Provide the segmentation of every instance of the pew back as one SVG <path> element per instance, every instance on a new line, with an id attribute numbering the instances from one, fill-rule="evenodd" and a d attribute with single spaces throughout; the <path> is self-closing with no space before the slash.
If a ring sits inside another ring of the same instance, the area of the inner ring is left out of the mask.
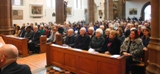
<path id="1" fill-rule="evenodd" d="M 61 39 L 63 39 L 61 34 L 57 34 L 56 37 L 56 44 L 61 45 L 63 44 L 63 40 Z"/>
<path id="2" fill-rule="evenodd" d="M 25 57 L 29 55 L 28 52 L 28 44 L 27 39 L 18 37 L 15 37 L 10 35 L 6 35 L 5 38 L 6 45 L 7 44 L 12 44 L 16 46 L 18 48 L 19 52 L 22 56 L 23 57 Z"/>
<path id="3" fill-rule="evenodd" d="M 1 42 L 1 36 L 3 40 L 2 42 L 7 44 L 11 44 L 15 45 L 18 49 L 20 54 L 24 57 L 25 57 L 29 55 L 28 52 L 28 44 L 27 39 L 18 37 L 14 37 L 13 35 L 2 35 L 1 33 L 0 37 L 1 35 L 0 40 Z M 41 53 L 45 53 L 46 52 L 46 48 L 47 38 L 46 36 L 41 36 L 40 39 L 40 51 Z"/>
<path id="4" fill-rule="evenodd" d="M 111 55 L 108 55 L 97 53 L 98 54 L 90 53 L 87 51 L 80 50 L 71 48 L 66 48 L 61 46 L 53 45 L 47 45 L 47 54 L 46 52 L 47 60 L 47 66 L 49 66 L 54 65 L 65 69 L 75 73 L 78 74 L 125 74 L 125 57 L 117 58 L 111 58 Z"/>
<path id="5" fill-rule="evenodd" d="M 40 39 L 40 51 L 41 53 L 45 53 L 46 52 L 46 48 L 47 38 L 46 36 L 41 36 Z"/>

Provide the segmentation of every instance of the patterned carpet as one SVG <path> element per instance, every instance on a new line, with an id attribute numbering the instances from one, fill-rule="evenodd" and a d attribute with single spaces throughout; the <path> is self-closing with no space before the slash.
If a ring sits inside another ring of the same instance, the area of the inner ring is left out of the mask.
<path id="1" fill-rule="evenodd" d="M 29 65 L 30 69 L 31 67 L 32 74 L 75 74 L 73 73 L 72 73 L 69 71 L 64 70 L 54 66 L 49 67 L 45 67 L 46 65 L 46 54 L 44 53 L 40 54 L 34 54 L 27 57 L 22 57 L 24 58 L 20 57 L 18 58 L 17 62 L 20 64 L 25 64 Z"/>

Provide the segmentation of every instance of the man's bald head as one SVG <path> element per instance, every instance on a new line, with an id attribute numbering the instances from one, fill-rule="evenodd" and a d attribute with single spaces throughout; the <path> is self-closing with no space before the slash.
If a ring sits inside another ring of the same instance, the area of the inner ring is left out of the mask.
<path id="1" fill-rule="evenodd" d="M 7 45 L 3 45 L 0 49 L 0 53 L 1 55 L 5 55 L 6 57 L 6 59 L 16 59 L 18 56 L 18 51 L 17 47 L 11 44 L 5 44 Z"/>

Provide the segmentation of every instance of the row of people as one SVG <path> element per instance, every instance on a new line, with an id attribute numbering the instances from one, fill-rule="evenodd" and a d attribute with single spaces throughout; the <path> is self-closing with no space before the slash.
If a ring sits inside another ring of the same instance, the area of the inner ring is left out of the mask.
<path id="1" fill-rule="evenodd" d="M 127 56 L 127 69 L 131 68 L 130 67 L 130 64 L 135 62 L 136 61 L 140 61 L 140 59 L 143 53 L 143 50 L 147 50 L 147 46 L 149 42 L 150 34 L 150 30 L 149 26 L 151 26 L 147 23 L 143 23 L 143 25 L 139 25 L 136 21 L 136 23 L 126 23 L 124 22 L 121 24 L 122 21 L 118 22 L 114 21 L 116 22 L 104 23 L 104 22 L 100 24 L 93 24 L 88 26 L 78 25 L 75 27 L 74 27 L 67 23 L 66 22 L 64 26 L 60 25 L 56 25 L 52 26 L 51 25 L 50 34 L 47 39 L 48 42 L 55 43 L 57 34 L 61 34 L 63 36 L 64 44 L 74 48 L 80 48 L 78 49 L 88 50 L 91 48 L 95 50 L 96 52 L 114 55 L 115 54 L 120 54 L 126 56 Z M 40 30 L 44 30 L 44 27 L 40 26 L 42 27 L 38 29 L 37 27 L 27 27 L 25 34 L 24 32 L 24 37 L 28 39 L 30 44 L 29 43 L 30 47 L 28 48 L 35 46 L 35 45 L 33 42 L 35 41 L 31 39 L 35 39 L 33 30 L 36 28 L 35 32 L 40 32 Z M 126 70 L 127 72 L 128 74 L 129 70 Z M 30 34 L 30 32 L 32 33 L 33 31 L 33 34 Z M 38 36 L 40 36 L 39 35 L 35 35 Z M 39 34 L 42 35 L 41 33 Z M 33 51 L 32 49 L 31 51 Z"/>
<path id="2" fill-rule="evenodd" d="M 108 54 L 115 55 L 113 54 L 118 54 L 123 55 L 127 57 L 126 62 L 126 74 L 129 74 L 130 69 L 131 65 L 131 64 L 135 63 L 140 62 L 141 59 L 143 54 L 143 50 L 147 50 L 147 46 L 149 43 L 150 34 L 150 30 L 147 28 L 143 29 L 143 34 L 144 34 L 140 39 L 138 32 L 139 31 L 134 28 L 133 27 L 130 31 L 130 35 L 128 37 L 124 38 L 124 42 L 121 36 L 121 38 L 117 38 L 120 36 L 119 32 L 121 31 L 110 30 L 110 32 L 107 28 L 106 33 L 109 36 L 103 36 L 103 32 L 100 28 L 96 30 L 95 34 L 94 36 L 94 33 L 92 37 L 86 34 L 86 30 L 85 28 L 81 28 L 80 30 L 80 34 L 78 36 L 74 36 L 74 33 L 72 29 L 69 29 L 68 31 L 68 35 L 64 43 L 72 47 L 81 49 L 88 50 L 90 48 L 94 49 L 96 52 Z"/>

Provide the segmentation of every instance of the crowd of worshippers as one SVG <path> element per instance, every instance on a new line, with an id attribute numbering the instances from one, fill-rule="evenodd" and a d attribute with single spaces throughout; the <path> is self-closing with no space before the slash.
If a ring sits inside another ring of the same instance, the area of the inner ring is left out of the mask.
<path id="1" fill-rule="evenodd" d="M 92 23 L 85 25 L 83 21 L 74 23 L 66 23 L 66 21 L 63 25 L 57 24 L 53 24 L 51 23 L 47 25 L 48 24 L 38 25 L 33 25 L 33 23 L 32 22 L 29 26 L 25 26 L 25 24 L 20 28 L 19 26 L 15 26 L 15 31 L 13 32 L 15 36 L 27 38 L 28 40 L 28 45 L 29 51 L 35 52 L 36 53 L 40 51 L 34 50 L 38 43 L 39 45 L 40 37 L 41 35 L 45 35 L 47 38 L 47 42 L 53 43 L 54 44 L 56 40 L 56 35 L 61 34 L 63 37 L 63 44 L 73 48 L 76 48 L 84 50 L 88 50 L 91 48 L 95 50 L 97 52 L 101 53 L 115 55 L 113 54 L 118 54 L 126 56 L 126 74 L 129 74 L 130 64 L 139 62 L 143 54 L 143 51 L 147 51 L 147 45 L 149 44 L 150 38 L 150 29 L 151 31 L 150 24 L 151 26 L 150 22 L 146 21 L 140 21 L 142 22 L 137 21 L 127 20 L 108 20 L 100 22 Z"/>

